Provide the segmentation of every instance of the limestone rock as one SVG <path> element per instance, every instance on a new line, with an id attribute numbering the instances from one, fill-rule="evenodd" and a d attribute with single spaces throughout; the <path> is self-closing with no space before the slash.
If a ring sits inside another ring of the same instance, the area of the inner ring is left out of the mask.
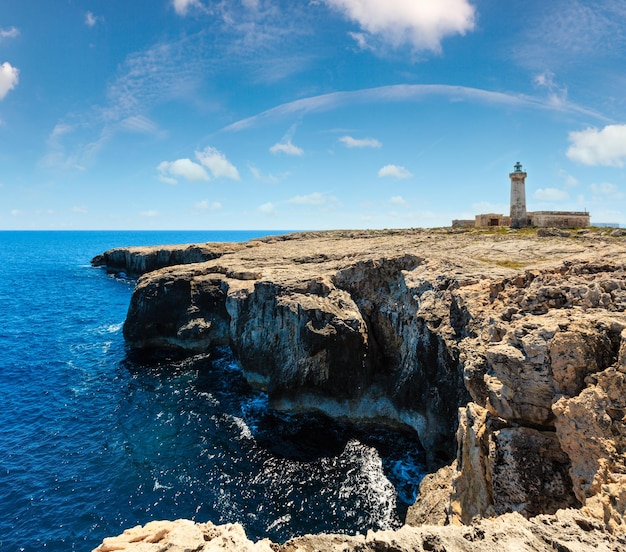
<path id="1" fill-rule="evenodd" d="M 106 538 L 93 552 L 111 552 L 116 551 L 139 552 L 179 552 L 198 551 L 211 552 L 216 551 L 265 552 L 274 552 L 269 540 L 264 540 L 254 543 L 248 539 L 242 526 L 238 524 L 228 524 L 217 526 L 211 523 L 195 523 L 189 520 L 180 520 L 172 521 L 154 521 L 143 526 L 139 526 L 126 530 L 120 536 Z"/>
<path id="2" fill-rule="evenodd" d="M 143 247 L 115 248 L 93 258 L 91 262 L 93 266 L 106 268 L 109 273 L 122 273 L 134 278 L 155 270 L 166 267 L 185 264 L 198 263 L 218 258 L 227 253 L 233 252 L 245 246 L 243 244 L 233 243 L 209 243 L 202 244 Z"/>
<path id="3" fill-rule="evenodd" d="M 251 383 L 267 388 L 272 407 L 294 410 L 319 409 L 334 417 L 405 425 L 414 429 L 425 447 L 433 471 L 451 462 L 456 454 L 456 465 L 424 481 L 424 488 L 438 495 L 430 504 L 424 496 L 412 512 L 414 519 L 438 523 L 477 523 L 479 519 L 517 511 L 527 518 L 580 504 L 605 530 L 624 532 L 626 469 L 624 465 L 624 378 L 626 374 L 626 245 L 620 237 L 604 236 L 600 241 L 593 232 L 572 237 L 490 233 L 408 230 L 305 233 L 235 244 L 207 262 L 166 267 L 146 274 L 137 282 L 123 331 L 131 349 L 159 348 L 186 354 L 207 351 L 216 346 L 230 346 Z M 310 546 L 312 541 L 346 551 L 344 537 L 318 536 L 322 540 L 294 541 L 289 546 Z M 395 536 L 386 542 L 354 537 L 359 550 L 394 548 Z M 427 541 L 408 540 L 416 550 L 442 548 L 446 542 L 438 531 Z M 531 543 L 544 522 L 519 525 Z M 595 525 L 570 519 L 566 525 L 585 531 Z M 129 259 L 121 262 L 141 268 L 142 261 Z M 551 516 L 547 525 L 563 522 Z M 577 550 L 570 542 L 562 549 Z"/>
<path id="4" fill-rule="evenodd" d="M 426 475 L 420 484 L 418 497 L 415 503 L 409 507 L 405 520 L 406 524 L 411 526 L 432 525 L 444 526 L 450 524 L 449 510 L 450 512 L 450 498 L 453 491 L 452 484 L 452 480 L 457 468 L 455 462 L 438 470 L 434 473 Z"/>
<path id="5" fill-rule="evenodd" d="M 626 507 L 626 373 L 610 368 L 589 378 L 590 385 L 579 395 L 571 398 L 564 397 L 554 404 L 557 432 L 561 445 L 572 460 L 571 477 L 576 495 L 585 507 L 585 511 L 603 520 L 611 530 L 626 532 L 624 517 Z"/>
<path id="6" fill-rule="evenodd" d="M 143 527 L 137 527 L 125 532 L 121 536 L 106 539 L 94 552 L 109 552 L 115 550 L 130 552 L 207 552 L 211 551 L 250 552 L 376 552 L 384 551 L 413 552 L 551 552 L 555 550 L 575 552 L 594 550 L 601 552 L 625 552 L 626 540 L 603 532 L 600 524 L 575 511 L 567 510 L 552 516 L 543 515 L 528 521 L 518 514 L 508 514 L 493 520 L 482 520 L 471 526 L 426 526 L 416 527 L 404 526 L 396 531 L 369 532 L 365 535 L 307 535 L 294 538 L 281 545 L 265 540 L 254 543 L 247 539 L 240 525 L 215 526 L 211 523 L 201 524 L 180 520 L 173 522 L 152 522 Z"/>

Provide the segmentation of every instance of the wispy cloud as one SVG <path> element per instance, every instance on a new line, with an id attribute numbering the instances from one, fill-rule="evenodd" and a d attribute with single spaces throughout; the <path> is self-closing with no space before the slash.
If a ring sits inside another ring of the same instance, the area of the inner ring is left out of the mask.
<path id="1" fill-rule="evenodd" d="M 0 28 L 0 40 L 2 40 L 8 38 L 16 38 L 20 33 L 19 29 L 15 27 L 11 27 L 7 29 Z"/>
<path id="2" fill-rule="evenodd" d="M 274 154 L 283 153 L 287 155 L 300 156 L 304 155 L 304 150 L 301 148 L 295 145 L 289 140 L 289 141 L 277 143 L 270 147 L 269 151 Z"/>
<path id="3" fill-rule="evenodd" d="M 369 47 L 372 40 L 380 40 L 395 48 L 406 44 L 417 50 L 427 50 L 440 51 L 442 38 L 455 34 L 463 34 L 475 28 L 475 7 L 467 0 L 448 0 L 444 2 L 433 2 L 409 0 L 387 0 L 383 3 L 379 0 L 324 0 L 325 3 L 359 25 L 363 32 L 352 34 L 362 48 Z"/>
<path id="4" fill-rule="evenodd" d="M 153 209 L 151 210 L 147 210 L 140 212 L 140 216 L 147 218 L 155 218 L 160 216 L 160 215 L 159 211 Z"/>
<path id="5" fill-rule="evenodd" d="M 215 201 L 210 203 L 208 200 L 203 200 L 195 203 L 195 208 L 201 211 L 217 211 L 221 210 L 224 206 L 219 202 Z"/>
<path id="6" fill-rule="evenodd" d="M 274 216 L 278 214 L 275 205 L 271 202 L 267 202 L 259 206 L 257 210 L 262 214 L 270 216 Z"/>
<path id="7" fill-rule="evenodd" d="M 393 205 L 399 206 L 403 206 L 408 204 L 406 200 L 401 196 L 394 196 L 389 199 L 389 203 Z"/>
<path id="8" fill-rule="evenodd" d="M 237 168 L 231 163 L 228 160 L 224 154 L 215 148 L 211 147 L 206 147 L 204 150 L 195 152 L 196 157 L 204 167 L 209 168 L 214 178 L 226 178 L 237 181 L 241 179 Z"/>
<path id="9" fill-rule="evenodd" d="M 335 205 L 339 203 L 338 199 L 334 196 L 328 194 L 317 192 L 306 195 L 301 195 L 295 196 L 287 200 L 287 204 L 315 206 L 324 206 Z"/>
<path id="10" fill-rule="evenodd" d="M 164 161 L 157 166 L 160 180 L 169 184 L 178 184 L 177 178 L 181 177 L 190 182 L 209 181 L 209 176 L 203 167 L 187 158 L 182 158 L 172 162 Z"/>
<path id="11" fill-rule="evenodd" d="M 378 176 L 382 178 L 387 177 L 391 177 L 399 179 L 408 179 L 414 175 L 408 170 L 405 167 L 392 164 L 390 164 L 381 168 L 378 172 Z"/>
<path id="12" fill-rule="evenodd" d="M 76 132 L 78 126 L 65 123 L 57 123 L 49 135 L 47 141 L 48 151 L 41 162 L 43 166 L 83 171 L 85 169 L 83 161 L 83 158 L 89 155 L 89 147 L 93 148 L 93 144 L 85 146 L 77 151 L 68 154 L 64 145 L 64 140 L 69 136 Z"/>
<path id="13" fill-rule="evenodd" d="M 533 198 L 539 201 L 554 202 L 567 200 L 569 198 L 569 194 L 566 191 L 555 188 L 544 188 L 542 189 L 538 189 L 533 193 Z"/>
<path id="14" fill-rule="evenodd" d="M 268 184 L 275 184 L 289 175 L 289 173 L 282 173 L 278 175 L 271 174 L 263 174 L 257 167 L 253 166 L 249 166 L 249 169 L 255 180 Z"/>
<path id="15" fill-rule="evenodd" d="M 343 143 L 346 147 L 351 148 L 382 148 L 382 143 L 376 139 L 370 138 L 356 139 L 350 136 L 345 136 L 339 137 L 339 141 Z"/>
<path id="16" fill-rule="evenodd" d="M 572 160 L 585 165 L 596 166 L 608 166 L 623 167 L 626 160 L 626 125 L 608 125 L 601 129 L 595 128 L 588 128 L 582 131 L 574 131 L 569 133 L 569 140 L 571 144 L 567 151 L 567 156 Z"/>
<path id="17" fill-rule="evenodd" d="M 191 10 L 195 9 L 203 11 L 205 9 L 203 4 L 198 0 L 172 0 L 172 4 L 175 11 L 178 15 L 184 16 L 188 14 Z"/>
<path id="18" fill-rule="evenodd" d="M 239 131 L 278 119 L 328 111 L 349 105 L 359 104 L 409 102 L 421 101 L 430 97 L 437 96 L 449 99 L 451 101 L 465 101 L 512 107 L 547 110 L 583 114 L 601 120 L 607 120 L 601 114 L 587 109 L 569 101 L 556 105 L 548 99 L 520 94 L 506 93 L 461 86 L 430 84 L 432 85 L 394 85 L 351 91 L 336 92 L 301 99 L 280 105 L 248 118 L 237 121 L 225 127 L 223 131 Z"/>
<path id="19" fill-rule="evenodd" d="M 603 182 L 605 183 L 594 183 L 590 186 L 593 196 L 593 201 L 600 201 L 613 200 L 611 201 L 623 200 L 626 196 L 614 183 Z"/>
<path id="20" fill-rule="evenodd" d="M 85 13 L 85 24 L 89 27 L 94 27 L 98 22 L 103 20 L 103 17 L 94 15 L 93 12 L 89 11 Z"/>
<path id="21" fill-rule="evenodd" d="M 6 61 L 0 67 L 0 100 L 4 99 L 8 93 L 16 87 L 19 81 L 19 70 Z"/>
<path id="22" fill-rule="evenodd" d="M 127 131 L 139 133 L 152 134 L 158 133 L 159 129 L 156 123 L 147 117 L 142 115 L 135 115 L 123 119 L 120 123 L 120 127 Z"/>
<path id="23" fill-rule="evenodd" d="M 300 156 L 304 155 L 304 150 L 301 148 L 293 144 L 292 140 L 296 130 L 297 125 L 293 124 L 287 132 L 283 137 L 280 142 L 275 144 L 269 148 L 269 151 L 274 154 L 282 153 L 287 155 Z"/>
<path id="24" fill-rule="evenodd" d="M 585 68 L 590 60 L 621 56 L 626 42 L 626 11 L 622 0 L 554 0 L 549 3 L 542 3 L 528 9 L 525 14 L 525 24 L 519 28 L 521 36 L 515 36 L 515 43 L 512 47 L 512 55 L 523 66 L 532 68 L 559 67 L 565 70 L 569 66 L 581 64 Z"/>
<path id="25" fill-rule="evenodd" d="M 567 87 L 558 85 L 555 78 L 555 75 L 552 71 L 546 70 L 541 73 L 537 74 L 534 79 L 534 84 L 539 88 L 547 89 L 548 95 L 548 102 L 556 108 L 558 109 L 567 104 L 568 91 Z"/>

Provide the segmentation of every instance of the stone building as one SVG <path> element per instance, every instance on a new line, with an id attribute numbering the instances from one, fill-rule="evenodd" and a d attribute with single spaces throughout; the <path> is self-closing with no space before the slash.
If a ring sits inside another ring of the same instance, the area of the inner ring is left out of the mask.
<path id="1" fill-rule="evenodd" d="M 509 174 L 511 184 L 510 199 L 510 215 L 490 213 L 476 215 L 474 220 L 452 220 L 452 227 L 487 227 L 508 226 L 512 228 L 535 227 L 552 227 L 567 228 L 588 227 L 590 223 L 590 216 L 588 212 L 556 211 L 547 211 L 527 212 L 526 206 L 525 181 L 527 174 L 523 169 L 519 162 L 514 165 L 514 171 Z"/>

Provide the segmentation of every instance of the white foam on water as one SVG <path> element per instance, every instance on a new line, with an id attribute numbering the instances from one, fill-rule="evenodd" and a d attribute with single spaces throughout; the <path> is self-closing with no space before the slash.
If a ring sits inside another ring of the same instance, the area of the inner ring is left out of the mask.
<path id="1" fill-rule="evenodd" d="M 266 529 L 268 532 L 277 529 L 282 528 L 288 525 L 291 521 L 291 514 L 286 514 L 278 518 L 268 525 Z"/>
<path id="2" fill-rule="evenodd" d="M 96 328 L 93 333 L 98 334 L 110 334 L 119 332 L 123 326 L 123 322 L 119 322 L 121 323 L 103 325 Z"/>
<path id="3" fill-rule="evenodd" d="M 233 416 L 229 418 L 231 418 L 233 422 L 240 432 L 240 437 L 246 439 L 254 439 L 254 438 L 250 429 L 243 418 Z"/>
<path id="4" fill-rule="evenodd" d="M 153 491 L 156 491 L 160 489 L 170 490 L 174 487 L 170 485 L 165 485 L 161 484 L 157 478 L 155 478 L 154 481 Z"/>
<path id="5" fill-rule="evenodd" d="M 393 485 L 385 475 L 382 460 L 375 448 L 365 445 L 353 439 L 347 443 L 343 453 L 354 466 L 350 479 L 341 482 L 340 495 L 346 497 L 356 494 L 361 495 L 363 502 L 369 507 L 364 509 L 375 513 L 377 525 L 383 530 L 395 528 L 396 491 Z"/>

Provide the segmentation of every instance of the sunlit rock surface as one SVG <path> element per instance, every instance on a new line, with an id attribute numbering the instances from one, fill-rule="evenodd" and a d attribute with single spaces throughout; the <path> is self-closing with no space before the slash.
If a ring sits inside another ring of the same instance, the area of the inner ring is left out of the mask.
<path id="1" fill-rule="evenodd" d="M 604 532 L 600 524 L 576 511 L 568 510 L 553 516 L 541 516 L 528 520 L 517 514 L 507 514 L 492 521 L 483 520 L 472 526 L 429 526 L 415 527 L 405 526 L 396 531 L 369 532 L 365 535 L 306 535 L 292 539 L 283 544 L 273 543 L 266 539 L 256 542 L 249 541 L 239 523 L 216 526 L 211 523 L 194 523 L 187 520 L 149 522 L 146 526 L 129 529 L 119 536 L 106 539 L 94 552 L 124 551 L 129 552 L 211 552 L 215 551 L 244 552 L 380 552 L 384 551 L 405 552 L 550 552 L 559 551 L 582 552 L 593 550 L 600 552 L 619 552 L 626 549 L 626 540 Z"/>
<path id="2" fill-rule="evenodd" d="M 147 272 L 136 284 L 123 333 L 132 349 L 166 349 L 187 354 L 229 344 L 251 383 L 267 389 L 273 407 L 288 410 L 320 410 L 334 417 L 413 427 L 426 449 L 433 470 L 445 466 L 424 481 L 422 495 L 406 519 L 412 524 L 480 524 L 480 531 L 500 531 L 506 513 L 531 540 L 542 531 L 573 531 L 575 540 L 599 531 L 623 534 L 626 497 L 624 450 L 624 379 L 626 375 L 626 246 L 623 237 L 588 231 L 562 236 L 517 232 L 410 230 L 309 233 L 262 239 L 230 246 L 202 244 L 204 250 L 216 249 L 220 258 Z M 438 545 L 435 540 L 406 550 L 473 550 L 470 539 Z M 527 547 L 506 548 L 513 531 L 502 535 L 500 550 L 550 550 L 543 535 Z M 355 537 L 353 549 L 336 540 L 337 550 L 384 550 L 383 545 L 367 544 L 369 537 Z M 463 528 L 443 527 L 437 538 L 455 538 Z M 607 550 L 623 550 L 623 544 L 606 535 Z M 326 547 L 336 537 L 318 536 Z M 562 550 L 590 549 L 567 544 Z M 494 516 L 495 526 L 480 519 Z M 580 507 L 567 515 L 556 512 Z M 537 518 L 538 513 L 562 516 Z"/>

